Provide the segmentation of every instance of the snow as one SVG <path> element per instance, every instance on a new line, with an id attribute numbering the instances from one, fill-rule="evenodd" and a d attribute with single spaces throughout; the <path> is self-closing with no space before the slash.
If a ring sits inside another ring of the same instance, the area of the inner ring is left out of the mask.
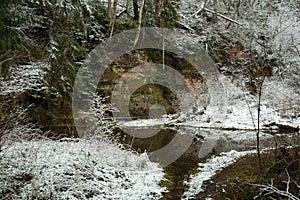
<path id="1" fill-rule="evenodd" d="M 1 77 L 0 78 L 0 95 L 8 95 L 12 93 L 24 93 L 24 92 L 33 90 L 38 91 L 44 91 L 48 90 L 48 87 L 46 81 L 44 80 L 44 76 L 45 76 L 50 66 L 48 64 L 44 63 L 33 63 L 29 65 L 21 65 L 9 68 L 9 76 L 7 80 L 6 80 Z"/>
<path id="2" fill-rule="evenodd" d="M 203 182 L 206 181 L 210 180 L 217 172 L 223 169 L 233 163 L 239 158 L 252 153 L 255 153 L 255 151 L 250 151 L 238 152 L 233 150 L 225 153 L 221 153 L 219 156 L 215 156 L 209 160 L 205 163 L 199 163 L 199 173 L 191 177 L 191 179 L 188 184 L 189 184 L 189 189 L 184 194 L 182 199 L 189 199 L 194 196 L 204 191 L 203 187 Z"/>
<path id="3" fill-rule="evenodd" d="M 171 120 L 167 123 L 173 123 L 179 125 L 185 125 L 195 127 L 220 128 L 225 129 L 234 129 L 255 130 L 257 127 L 257 97 L 251 95 L 241 88 L 244 86 L 235 86 L 239 83 L 235 83 L 227 77 L 221 76 L 223 80 L 223 85 L 225 89 L 226 93 L 227 109 L 223 121 L 218 121 L 211 124 L 211 118 L 216 114 L 209 104 L 203 115 L 196 115 L 192 113 L 189 117 L 184 116 L 180 119 Z M 300 109 L 300 96 L 292 89 L 287 87 L 286 83 L 273 80 L 266 80 L 262 92 L 261 113 L 260 117 L 261 125 L 266 125 L 274 122 L 277 124 L 288 125 L 294 127 L 298 127 L 300 124 L 300 117 L 296 116 Z M 179 123 L 178 121 L 183 121 Z"/>
<path id="4" fill-rule="evenodd" d="M 211 122 L 211 119 L 215 114 L 214 110 L 209 105 L 202 115 L 192 113 L 190 114 L 183 114 L 178 117 L 166 116 L 162 119 L 158 119 L 136 120 L 118 123 L 122 126 L 142 127 L 145 126 L 155 126 L 169 124 L 193 127 L 229 129 L 254 130 L 257 128 L 257 101 L 256 97 L 249 94 L 242 90 L 241 87 L 238 87 L 227 77 L 222 76 L 224 87 L 226 91 L 227 107 L 223 121 Z M 298 127 L 300 124 L 300 117 L 296 115 L 298 114 L 300 109 L 300 96 L 283 82 L 281 82 L 274 80 L 267 80 L 263 89 L 260 120 L 261 124 L 260 128 L 267 129 L 269 128 L 263 126 L 274 122 L 277 124 L 288 125 L 294 127 Z M 278 127 L 271 127 L 272 129 L 276 129 Z M 202 107 L 197 109 L 203 109 Z"/>
<path id="5" fill-rule="evenodd" d="M 247 130 L 255 130 L 257 127 L 257 114 L 258 102 L 257 97 L 254 96 L 242 89 L 243 85 L 239 87 L 229 78 L 221 75 L 224 88 L 225 88 L 227 105 L 225 116 L 222 121 L 217 121 L 213 122 L 212 118 L 216 115 L 215 109 L 208 104 L 202 115 L 194 113 L 182 114 L 179 116 L 165 116 L 159 119 L 134 120 L 130 121 L 120 121 L 118 125 L 127 127 L 160 126 L 170 124 L 181 126 L 199 127 L 206 128 L 234 129 Z M 293 89 L 288 87 L 286 83 L 275 80 L 266 80 L 262 90 L 261 115 L 260 113 L 261 128 L 268 129 L 262 125 L 267 125 L 274 122 L 277 124 L 288 125 L 294 127 L 298 127 L 300 124 L 300 117 L 296 115 L 300 112 L 300 96 Z M 198 110 L 202 109 L 202 99 L 198 99 Z"/>
<path id="6" fill-rule="evenodd" d="M 76 139 L 66 139 L 59 141 L 44 140 L 21 142 L 16 142 L 9 146 L 4 147 L 1 153 L 0 165 L 2 174 L 0 184 L 1 192 L 13 191 L 16 185 L 20 185 L 18 192 L 10 193 L 14 199 L 26 199 L 36 197 L 47 199 L 51 197 L 55 199 L 131 199 L 160 199 L 161 193 L 166 189 L 158 187 L 158 183 L 163 177 L 162 169 L 157 164 L 150 162 L 146 153 L 138 155 L 120 148 L 115 144 L 109 144 L 103 141 Z M 32 179 L 27 181 L 19 180 L 26 175 L 31 175 Z"/>
<path id="7" fill-rule="evenodd" d="M 1 147 L 0 158 L 1 175 L 0 180 L 0 194 L 9 193 L 13 199 L 43 198 L 66 199 L 157 199 L 161 198 L 165 189 L 158 186 L 159 181 L 163 179 L 163 173 L 156 163 L 150 162 L 146 154 L 138 155 L 130 151 L 122 149 L 118 145 L 96 140 L 72 139 L 58 141 L 44 140 L 18 142 L 6 143 Z M 299 16 L 295 16 L 295 11 L 291 12 L 288 4 L 282 3 L 277 11 L 247 10 L 237 19 L 229 13 L 224 13 L 224 8 L 218 7 L 218 12 L 244 23 L 240 27 L 227 30 L 227 23 L 222 22 L 224 26 L 216 28 L 219 24 L 208 26 L 205 19 L 194 15 L 203 5 L 203 1 L 188 0 L 183 2 L 179 13 L 181 17 L 180 22 L 188 27 L 205 28 L 200 35 L 194 34 L 192 39 L 186 38 L 182 33 L 182 38 L 178 38 L 178 43 L 191 44 L 206 43 L 215 32 L 237 32 L 236 40 L 242 39 L 241 43 L 246 47 L 250 46 L 263 53 L 264 49 L 255 43 L 254 39 L 245 35 L 274 37 L 268 45 L 274 53 L 266 58 L 281 57 L 284 65 L 283 69 L 277 68 L 278 74 L 284 76 L 288 80 L 274 79 L 267 79 L 263 86 L 261 110 L 261 125 L 274 123 L 296 127 L 300 126 L 300 94 L 297 87 L 291 88 L 290 83 L 299 84 L 299 69 L 300 29 Z M 217 109 L 208 104 L 204 107 L 202 99 L 198 99 L 198 111 L 204 114 L 185 113 L 178 118 L 167 117 L 160 119 L 139 120 L 119 122 L 120 127 L 137 127 L 160 126 L 167 124 L 181 125 L 195 128 L 199 127 L 255 130 L 257 121 L 257 97 L 249 94 L 240 80 L 234 80 L 227 77 L 221 76 L 226 93 L 227 105 L 225 117 L 221 122 L 213 119 Z M 32 64 L 10 67 L 8 80 L 1 78 L 0 95 L 18 94 L 30 91 L 47 91 L 48 87 L 45 76 L 49 67 L 46 63 L 32 63 Z M 238 152 L 233 150 L 213 157 L 205 163 L 199 163 L 199 173 L 190 178 L 189 190 L 185 192 L 183 199 L 188 199 L 203 191 L 203 182 L 209 180 L 218 172 L 234 162 L 239 158 L 255 151 L 248 151 Z M 219 130 L 214 133 L 218 138 L 240 142 L 248 140 L 254 140 L 256 136 L 255 131 L 236 132 Z M 35 127 L 27 126 L 17 126 L 7 132 L 32 133 Z M 93 1 L 85 0 L 86 9 L 89 13 L 93 12 Z M 51 39 L 53 52 L 57 52 L 57 43 Z M 248 19 L 255 13 L 259 13 L 257 21 Z M 117 12 L 123 10 L 123 6 L 117 6 Z M 31 180 L 21 180 L 28 176 L 32 176 Z M 257 22 L 265 16 L 266 22 Z M 204 133 L 205 138 L 211 135 Z M 121 1 L 121 5 L 125 5 L 125 1 Z M 89 35 L 90 39 L 96 35 Z M 63 6 L 60 2 L 57 6 Z M 66 78 L 61 76 L 62 81 Z"/>
<path id="8" fill-rule="evenodd" d="M 118 122 L 119 126 L 124 127 L 144 127 L 155 126 L 159 126 L 163 125 L 169 121 L 169 119 L 167 118 L 157 118 L 153 119 L 143 119 L 128 121 L 120 121 Z"/>

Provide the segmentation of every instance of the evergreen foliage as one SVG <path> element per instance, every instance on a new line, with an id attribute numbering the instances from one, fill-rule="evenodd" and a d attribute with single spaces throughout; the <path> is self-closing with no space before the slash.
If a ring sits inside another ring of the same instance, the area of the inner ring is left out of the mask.
<path id="1" fill-rule="evenodd" d="M 17 6 L 21 1 L 22 0 L 3 0 L 1 1 L 0 14 L 0 54 L 6 53 L 7 51 L 11 49 L 15 49 L 18 45 L 18 34 L 16 30 L 16 26 L 18 25 L 18 17 L 12 15 L 11 11 L 13 7 Z"/>
<path id="2" fill-rule="evenodd" d="M 44 62 L 49 64 L 50 66 L 44 80 L 49 88 L 43 92 L 29 91 L 12 100 L 24 105 L 28 104 L 23 100 L 30 99 L 31 103 L 35 104 L 30 111 L 30 116 L 34 121 L 38 121 L 51 127 L 55 124 L 62 123 L 71 123 L 71 101 L 72 87 L 78 68 L 88 52 L 98 44 L 106 36 L 108 20 L 107 11 L 102 4 L 95 0 L 88 1 L 78 0 L 74 0 L 70 1 L 66 0 L 59 1 L 37 0 L 21 0 L 15 1 L 5 0 L 0 10 L 0 70 L 5 77 L 10 78 L 10 68 L 18 68 L 20 65 L 29 64 L 33 62 Z M 43 113 L 42 115 L 36 113 Z"/>

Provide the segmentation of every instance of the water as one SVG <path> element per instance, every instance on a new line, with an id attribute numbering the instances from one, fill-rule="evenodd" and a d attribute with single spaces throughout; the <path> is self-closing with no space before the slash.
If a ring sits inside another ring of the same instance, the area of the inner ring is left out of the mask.
<path id="1" fill-rule="evenodd" d="M 163 167 L 165 174 L 165 180 L 161 181 L 159 185 L 168 189 L 168 192 L 164 194 L 162 200 L 173 200 L 180 199 L 183 194 L 188 188 L 187 184 L 190 176 L 198 172 L 198 163 L 203 162 L 207 159 L 222 152 L 227 152 L 231 150 L 244 151 L 256 149 L 256 131 L 234 131 L 212 130 L 190 127 L 162 128 L 164 127 L 131 127 L 135 133 L 140 133 L 145 136 L 143 138 L 133 137 L 121 131 L 121 137 L 122 143 L 139 152 L 152 152 L 161 149 L 167 145 L 179 134 L 183 133 L 192 136 L 192 141 L 188 148 L 184 152 L 177 160 L 169 165 Z M 283 143 L 290 143 L 295 140 L 293 135 L 278 135 L 275 140 L 273 135 L 266 133 L 261 133 L 261 149 L 268 147 L 269 148 L 274 147 Z M 147 130 L 154 129 L 156 128 L 161 128 L 160 132 L 147 138 L 143 133 L 147 133 Z M 170 156 L 174 152 L 169 152 Z M 294 137 L 298 137 L 296 133 Z M 151 153 L 149 153 L 150 157 L 151 160 Z"/>

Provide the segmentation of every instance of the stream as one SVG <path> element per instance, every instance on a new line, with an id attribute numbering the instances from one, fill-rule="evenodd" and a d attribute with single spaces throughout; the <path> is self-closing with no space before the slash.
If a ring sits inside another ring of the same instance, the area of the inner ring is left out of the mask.
<path id="1" fill-rule="evenodd" d="M 191 142 L 182 155 L 176 160 L 170 164 L 163 167 L 165 175 L 165 179 L 160 182 L 159 185 L 168 189 L 161 199 L 164 200 L 177 200 L 181 199 L 183 194 L 188 188 L 188 184 L 190 177 L 198 172 L 198 162 L 204 162 L 212 156 L 220 154 L 222 152 L 227 152 L 232 150 L 241 151 L 256 150 L 256 131 L 251 131 L 237 130 L 233 131 L 197 128 L 193 127 L 186 127 L 182 126 L 169 128 L 163 127 L 154 127 L 148 126 L 146 127 L 129 127 L 136 133 L 144 133 L 152 129 L 161 129 L 158 133 L 149 137 L 144 136 L 142 137 L 134 137 L 127 134 L 120 130 L 122 143 L 140 153 L 148 152 L 150 160 L 157 161 L 157 159 L 151 159 L 151 152 L 158 150 L 171 143 L 178 134 L 182 136 L 187 135 L 192 138 Z M 271 148 L 283 143 L 293 143 L 293 135 L 281 134 L 275 137 L 271 134 L 262 132 L 260 138 L 261 149 L 267 148 Z M 168 152 L 171 156 L 173 152 Z M 167 155 L 162 155 L 163 157 Z"/>

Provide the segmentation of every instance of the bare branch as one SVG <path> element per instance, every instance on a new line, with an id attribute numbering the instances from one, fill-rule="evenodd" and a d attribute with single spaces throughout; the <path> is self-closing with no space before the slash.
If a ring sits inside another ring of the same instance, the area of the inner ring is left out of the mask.
<path id="1" fill-rule="evenodd" d="M 200 5 L 200 9 L 193 15 L 197 18 L 198 18 L 198 14 L 203 10 L 205 6 L 205 2 L 201 2 Z"/>
<path id="2" fill-rule="evenodd" d="M 290 180 L 290 176 L 286 168 L 285 170 L 288 177 L 288 181 L 286 181 L 287 186 L 286 187 L 286 192 L 289 193 L 289 188 Z"/>
<path id="3" fill-rule="evenodd" d="M 286 171 L 288 178 L 289 179 L 285 182 L 287 183 L 286 190 L 280 190 L 276 187 L 273 184 L 273 180 L 271 180 L 271 184 L 264 185 L 262 184 L 249 184 L 251 185 L 260 187 L 261 192 L 256 196 L 255 195 L 255 199 L 261 197 L 262 195 L 264 196 L 268 196 L 272 194 L 276 194 L 283 197 L 287 197 L 290 200 L 300 200 L 300 198 L 297 197 L 289 192 L 290 177 L 287 170 Z M 271 196 L 270 198 L 272 198 Z"/>
<path id="4" fill-rule="evenodd" d="M 295 41 L 294 36 L 291 37 L 292 43 L 293 48 L 294 47 L 297 52 L 297 53 L 300 58 L 300 51 L 298 47 L 295 43 Z"/>

